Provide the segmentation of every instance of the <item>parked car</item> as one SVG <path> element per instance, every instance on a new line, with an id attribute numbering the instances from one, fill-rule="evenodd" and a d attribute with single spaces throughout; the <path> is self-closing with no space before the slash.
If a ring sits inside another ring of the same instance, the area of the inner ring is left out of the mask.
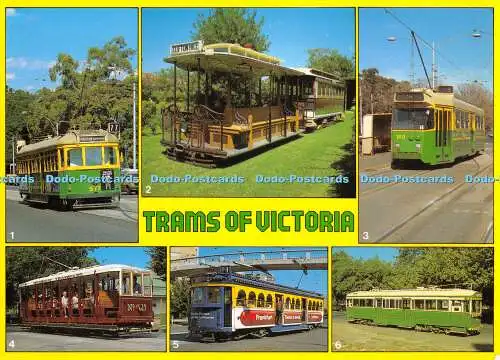
<path id="1" fill-rule="evenodd" d="M 121 182 L 121 191 L 124 192 L 128 194 L 137 194 L 138 192 L 138 182 L 139 180 L 138 169 L 121 169 L 121 176 L 124 177 L 124 181 Z"/>

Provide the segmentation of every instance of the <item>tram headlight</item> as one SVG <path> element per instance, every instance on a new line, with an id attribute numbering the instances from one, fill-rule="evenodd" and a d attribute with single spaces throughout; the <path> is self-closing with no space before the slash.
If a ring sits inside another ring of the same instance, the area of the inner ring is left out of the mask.
<path id="1" fill-rule="evenodd" d="M 398 151 L 400 150 L 400 144 L 399 143 L 395 143 L 394 147 L 395 145 L 395 150 Z"/>
<path id="2" fill-rule="evenodd" d="M 419 152 L 421 151 L 421 145 L 422 144 L 418 143 L 414 146 L 416 146 L 416 151 Z"/>

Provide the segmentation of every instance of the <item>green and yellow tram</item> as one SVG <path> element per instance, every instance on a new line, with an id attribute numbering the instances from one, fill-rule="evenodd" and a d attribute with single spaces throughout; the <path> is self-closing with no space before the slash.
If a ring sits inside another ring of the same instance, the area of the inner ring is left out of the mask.
<path id="1" fill-rule="evenodd" d="M 29 180 L 18 185 L 20 194 L 24 201 L 43 203 L 65 208 L 118 205 L 120 197 L 120 185 L 117 181 L 120 177 L 119 145 L 118 138 L 105 130 L 70 130 L 66 134 L 54 137 L 35 143 L 22 146 L 17 153 L 17 176 L 26 176 Z"/>
<path id="2" fill-rule="evenodd" d="M 395 94 L 393 110 L 391 135 L 392 141 L 392 167 L 397 168 L 402 166 L 406 160 L 418 160 L 427 165 L 434 165 L 453 162 L 457 159 L 477 154 L 484 149 L 486 139 L 484 114 L 483 110 L 462 100 L 457 99 L 451 86 L 441 86 L 436 89 L 414 89 L 409 92 L 399 92 Z"/>
<path id="3" fill-rule="evenodd" d="M 423 331 L 470 334 L 479 333 L 481 324 L 481 310 L 482 294 L 474 290 L 462 289 L 418 288 L 405 290 L 382 290 L 358 291 L 347 294 L 347 320 L 351 322 L 383 326 L 393 326 L 405 328 L 410 328 Z"/>

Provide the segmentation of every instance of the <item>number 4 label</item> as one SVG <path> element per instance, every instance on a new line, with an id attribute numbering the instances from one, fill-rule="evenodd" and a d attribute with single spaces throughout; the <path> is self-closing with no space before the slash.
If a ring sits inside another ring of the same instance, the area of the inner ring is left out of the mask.
<path id="1" fill-rule="evenodd" d="M 11 348 L 15 348 L 15 342 L 16 341 L 12 340 L 8 343 L 8 347 Z"/>

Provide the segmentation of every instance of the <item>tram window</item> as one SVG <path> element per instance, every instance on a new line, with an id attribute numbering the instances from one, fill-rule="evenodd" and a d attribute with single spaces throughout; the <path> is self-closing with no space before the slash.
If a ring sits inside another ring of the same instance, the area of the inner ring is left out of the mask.
<path id="1" fill-rule="evenodd" d="M 285 309 L 290 309 L 290 298 L 287 297 L 285 301 Z"/>
<path id="2" fill-rule="evenodd" d="M 295 299 L 292 299 L 291 302 L 291 307 L 289 308 L 294 309 L 295 309 Z"/>
<path id="3" fill-rule="evenodd" d="M 236 302 L 237 306 L 246 306 L 246 295 L 245 291 L 241 290 L 238 293 Z"/>
<path id="4" fill-rule="evenodd" d="M 375 304 L 376 303 L 375 307 L 380 308 L 384 307 L 383 306 L 382 299 L 376 299 L 376 300 Z"/>
<path id="5" fill-rule="evenodd" d="M 134 295 L 142 295 L 143 290 L 142 281 L 142 277 L 139 275 L 135 275 L 133 281 L 134 281 L 133 288 Z"/>
<path id="6" fill-rule="evenodd" d="M 251 307 L 255 307 L 256 305 L 256 296 L 254 292 L 253 291 L 249 293 L 248 300 L 248 306 Z"/>
<path id="7" fill-rule="evenodd" d="M 383 302 L 384 303 L 383 307 L 385 308 L 389 308 L 391 307 L 390 304 L 390 300 L 388 299 L 384 299 Z"/>
<path id="8" fill-rule="evenodd" d="M 311 307 L 311 302 L 312 301 L 308 300 L 308 310 L 312 310 Z"/>
<path id="9" fill-rule="evenodd" d="M 438 310 L 444 310 L 448 311 L 449 309 L 449 301 L 447 300 L 437 300 L 437 306 Z"/>
<path id="10" fill-rule="evenodd" d="M 473 313 L 477 313 L 481 312 L 481 301 L 479 300 L 472 300 L 472 311 Z"/>
<path id="11" fill-rule="evenodd" d="M 402 308 L 405 309 L 411 309 L 411 300 L 409 299 L 403 299 L 402 302 Z"/>
<path id="12" fill-rule="evenodd" d="M 258 307 L 262 308 L 265 307 L 265 299 L 264 294 L 261 293 L 258 295 L 257 306 Z"/>
<path id="13" fill-rule="evenodd" d="M 60 158 L 59 166 L 61 166 L 62 167 L 65 162 L 64 159 L 64 151 L 63 149 L 59 149 L 59 160 Z"/>
<path id="14" fill-rule="evenodd" d="M 414 309 L 424 310 L 425 306 L 424 304 L 424 300 L 414 300 Z"/>
<path id="15" fill-rule="evenodd" d="M 67 159 L 67 165 L 70 166 L 81 166 L 83 165 L 82 158 L 82 151 L 81 147 L 76 149 L 71 149 L 67 152 L 68 156 Z"/>
<path id="16" fill-rule="evenodd" d="M 143 279 L 144 277 L 143 291 L 143 295 L 146 296 L 152 296 L 152 289 L 153 285 L 152 282 L 152 278 L 150 274 L 144 274 Z"/>
<path id="17" fill-rule="evenodd" d="M 104 163 L 107 164 L 115 165 L 116 163 L 115 149 L 112 147 L 107 146 L 105 147 L 104 148 Z"/>
<path id="18" fill-rule="evenodd" d="M 202 304 L 203 302 L 203 296 L 204 288 L 194 288 L 192 291 L 192 303 L 195 304 Z"/>
<path id="19" fill-rule="evenodd" d="M 296 299 L 295 302 L 295 309 L 299 310 L 300 308 L 300 299 Z"/>
<path id="20" fill-rule="evenodd" d="M 273 299 L 272 295 L 268 294 L 270 295 L 267 295 L 266 302 L 266 307 L 268 308 L 272 308 L 273 306 Z"/>
<path id="21" fill-rule="evenodd" d="M 208 287 L 207 292 L 207 298 L 209 303 L 215 304 L 219 304 L 222 302 L 221 295 L 220 291 L 218 287 Z"/>
<path id="22" fill-rule="evenodd" d="M 469 307 L 470 303 L 469 301 L 464 301 L 464 312 L 469 313 L 470 311 Z"/>
<path id="23" fill-rule="evenodd" d="M 426 300 L 425 303 L 426 310 L 437 310 L 437 300 Z"/>
<path id="24" fill-rule="evenodd" d="M 102 165 L 102 148 L 100 147 L 86 147 L 85 150 L 85 165 L 88 166 Z"/>
<path id="25" fill-rule="evenodd" d="M 122 294 L 125 295 L 131 295 L 131 292 L 130 275 L 129 273 L 123 273 L 122 280 Z"/>
<path id="26" fill-rule="evenodd" d="M 394 109 L 392 119 L 392 129 L 404 129 L 408 130 L 417 129 L 432 129 L 434 126 L 434 118 L 433 109 L 427 109 L 425 108 L 417 109 Z"/>

